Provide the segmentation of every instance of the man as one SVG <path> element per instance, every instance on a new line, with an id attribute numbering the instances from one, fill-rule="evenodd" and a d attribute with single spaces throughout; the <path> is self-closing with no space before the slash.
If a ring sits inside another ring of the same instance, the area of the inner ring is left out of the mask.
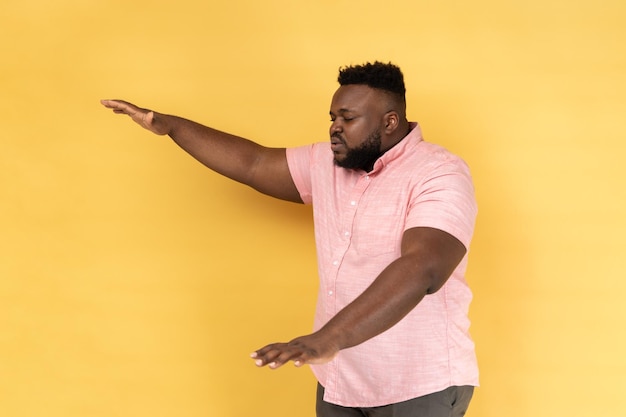
<path id="1" fill-rule="evenodd" d="M 318 380 L 317 415 L 321 417 L 356 416 L 436 417 L 464 415 L 479 377 L 467 315 L 471 294 L 464 277 L 476 213 L 472 179 L 464 162 L 444 149 L 424 141 L 418 124 L 407 121 L 403 73 L 396 65 L 376 62 L 339 69 L 339 86 L 330 103 L 330 141 L 296 148 L 271 148 L 174 116 L 157 113 L 120 100 L 103 100 L 102 105 L 129 116 L 141 126 L 159 135 L 169 135 L 177 144 L 210 169 L 276 198 L 313 205 L 320 283 L 313 333 L 282 343 L 273 343 L 252 353 L 256 365 L 277 368 L 292 360 L 296 366 L 310 364 Z"/>

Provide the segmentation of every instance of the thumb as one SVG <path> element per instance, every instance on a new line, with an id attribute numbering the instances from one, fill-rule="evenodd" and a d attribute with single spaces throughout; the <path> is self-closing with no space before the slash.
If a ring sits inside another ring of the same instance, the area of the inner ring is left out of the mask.
<path id="1" fill-rule="evenodd" d="M 169 128 L 166 122 L 166 116 L 162 115 L 151 110 L 142 114 L 142 119 L 140 123 L 143 127 L 149 130 L 158 135 L 167 135 L 169 132 Z"/>

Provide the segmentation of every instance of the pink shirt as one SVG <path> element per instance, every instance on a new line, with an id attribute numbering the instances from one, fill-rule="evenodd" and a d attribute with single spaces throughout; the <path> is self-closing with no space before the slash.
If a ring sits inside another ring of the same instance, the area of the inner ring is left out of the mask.
<path id="1" fill-rule="evenodd" d="M 286 150 L 290 172 L 304 202 L 313 205 L 314 220 L 320 281 L 314 328 L 318 329 L 355 298 L 362 293 L 386 266 L 400 256 L 401 237 L 406 229 L 422 226 L 440 229 L 456 237 L 468 248 L 473 231 L 476 213 L 473 185 L 468 167 L 461 159 L 436 145 L 423 141 L 419 126 L 412 122 L 409 135 L 382 156 L 369 173 L 341 168 L 334 165 L 329 143 L 320 143 Z M 328 364 L 312 366 L 313 371 L 325 391 L 325 401 L 349 407 L 374 407 L 403 401 L 442 390 L 453 385 L 478 385 L 478 372 L 473 343 L 468 331 L 470 324 L 467 315 L 472 294 L 464 278 L 467 262 L 467 254 L 445 285 L 438 292 L 426 296 L 411 313 L 389 330 L 355 347 L 343 350 Z"/>

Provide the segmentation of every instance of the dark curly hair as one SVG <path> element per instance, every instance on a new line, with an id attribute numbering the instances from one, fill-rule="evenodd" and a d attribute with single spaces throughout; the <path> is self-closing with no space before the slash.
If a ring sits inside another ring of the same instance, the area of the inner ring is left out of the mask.
<path id="1" fill-rule="evenodd" d="M 355 65 L 343 67 L 339 69 L 338 81 L 341 86 L 353 84 L 365 85 L 391 93 L 404 101 L 406 90 L 403 75 L 399 67 L 391 63 L 384 63 L 376 61 L 372 63 L 369 62 L 362 65 Z"/>

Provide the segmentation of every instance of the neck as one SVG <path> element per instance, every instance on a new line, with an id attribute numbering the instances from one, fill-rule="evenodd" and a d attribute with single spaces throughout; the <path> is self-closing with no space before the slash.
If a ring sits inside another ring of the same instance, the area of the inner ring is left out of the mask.
<path id="1" fill-rule="evenodd" d="M 389 145 L 382 151 L 381 155 L 388 150 L 394 147 L 398 143 L 406 137 L 411 131 L 410 124 L 405 120 L 394 132 L 394 134 L 389 138 L 388 143 Z"/>

